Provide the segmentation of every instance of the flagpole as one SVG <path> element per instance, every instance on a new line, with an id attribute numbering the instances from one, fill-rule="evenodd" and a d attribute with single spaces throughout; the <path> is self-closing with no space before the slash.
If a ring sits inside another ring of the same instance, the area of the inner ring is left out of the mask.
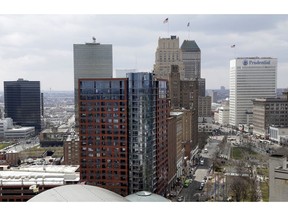
<path id="1" fill-rule="evenodd" d="M 190 40 L 190 31 L 191 31 L 190 27 L 190 23 L 189 21 L 187 25 L 188 29 L 188 40 Z"/>
<path id="2" fill-rule="evenodd" d="M 165 25 L 167 23 L 168 24 L 167 29 L 168 27 L 167 31 L 168 35 L 169 38 L 169 18 L 167 17 L 163 22 Z"/>
<path id="3" fill-rule="evenodd" d="M 168 39 L 169 37 L 169 20 L 168 22 Z"/>
<path id="4" fill-rule="evenodd" d="M 233 49 L 234 49 L 234 57 L 236 60 L 236 45 L 235 44 L 230 47 Z"/>

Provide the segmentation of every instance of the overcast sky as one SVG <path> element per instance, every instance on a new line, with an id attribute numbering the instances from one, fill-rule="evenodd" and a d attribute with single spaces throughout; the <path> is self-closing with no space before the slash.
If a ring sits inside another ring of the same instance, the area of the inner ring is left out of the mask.
<path id="1" fill-rule="evenodd" d="M 235 57 L 244 57 L 253 56 L 278 58 L 277 88 L 287 87 L 288 69 L 288 15 L 223 15 L 219 14 L 209 15 L 186 14 L 130 15 L 89 15 L 85 14 L 65 15 L 41 15 L 25 14 L 19 15 L 1 14 L 0 19 L 0 91 L 3 91 L 3 81 L 21 78 L 41 81 L 41 90 L 73 90 L 73 44 L 92 42 L 92 36 L 96 38 L 97 42 L 113 45 L 113 70 L 135 68 L 139 71 L 152 71 L 155 60 L 155 53 L 159 37 L 168 37 L 173 34 L 180 38 L 180 46 L 185 39 L 195 40 L 201 50 L 202 65 L 201 70 L 201 76 L 206 79 L 206 89 L 217 89 L 221 86 L 229 87 L 229 61 Z M 163 20 L 168 17 L 170 22 L 163 25 Z M 230 48 L 234 43 L 237 48 Z M 190 29 L 186 26 L 190 21 Z"/>

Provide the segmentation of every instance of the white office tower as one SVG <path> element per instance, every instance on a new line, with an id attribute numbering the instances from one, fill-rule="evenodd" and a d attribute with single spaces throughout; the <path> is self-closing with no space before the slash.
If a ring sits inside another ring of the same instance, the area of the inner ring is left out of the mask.
<path id="1" fill-rule="evenodd" d="M 230 61 L 230 100 L 229 123 L 231 125 L 237 127 L 241 124 L 247 124 L 247 118 L 251 112 L 253 106 L 252 99 L 259 98 L 271 98 L 276 97 L 276 84 L 277 60 L 276 58 L 264 57 L 261 58 L 257 57 L 240 57 Z"/>

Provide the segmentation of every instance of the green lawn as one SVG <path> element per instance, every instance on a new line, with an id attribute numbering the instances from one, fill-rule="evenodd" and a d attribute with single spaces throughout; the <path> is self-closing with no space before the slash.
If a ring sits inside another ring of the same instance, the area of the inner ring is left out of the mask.
<path id="1" fill-rule="evenodd" d="M 3 149 L 8 146 L 12 144 L 4 143 L 0 143 L 0 150 Z"/>
<path id="2" fill-rule="evenodd" d="M 55 151 L 54 152 L 53 157 L 59 157 L 63 156 L 63 147 L 41 147 L 37 146 L 37 147 L 30 148 L 20 152 L 20 157 L 22 160 L 30 157 L 34 158 L 35 157 L 41 157 L 43 153 L 47 150 Z"/>
<path id="3" fill-rule="evenodd" d="M 258 154 L 244 147 L 232 147 L 231 150 L 231 156 L 232 158 L 237 160 L 242 159 L 243 155 L 243 154 L 248 153 L 251 155 L 256 155 Z"/>

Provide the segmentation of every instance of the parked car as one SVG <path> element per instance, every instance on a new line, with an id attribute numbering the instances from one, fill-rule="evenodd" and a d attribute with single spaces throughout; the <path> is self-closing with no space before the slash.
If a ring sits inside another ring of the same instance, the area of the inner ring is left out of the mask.
<path id="1" fill-rule="evenodd" d="M 179 196 L 177 199 L 177 202 L 183 202 L 184 201 L 184 197 L 183 196 Z"/>
<path id="2" fill-rule="evenodd" d="M 206 147 L 204 150 L 204 153 L 208 153 L 208 149 Z"/>

